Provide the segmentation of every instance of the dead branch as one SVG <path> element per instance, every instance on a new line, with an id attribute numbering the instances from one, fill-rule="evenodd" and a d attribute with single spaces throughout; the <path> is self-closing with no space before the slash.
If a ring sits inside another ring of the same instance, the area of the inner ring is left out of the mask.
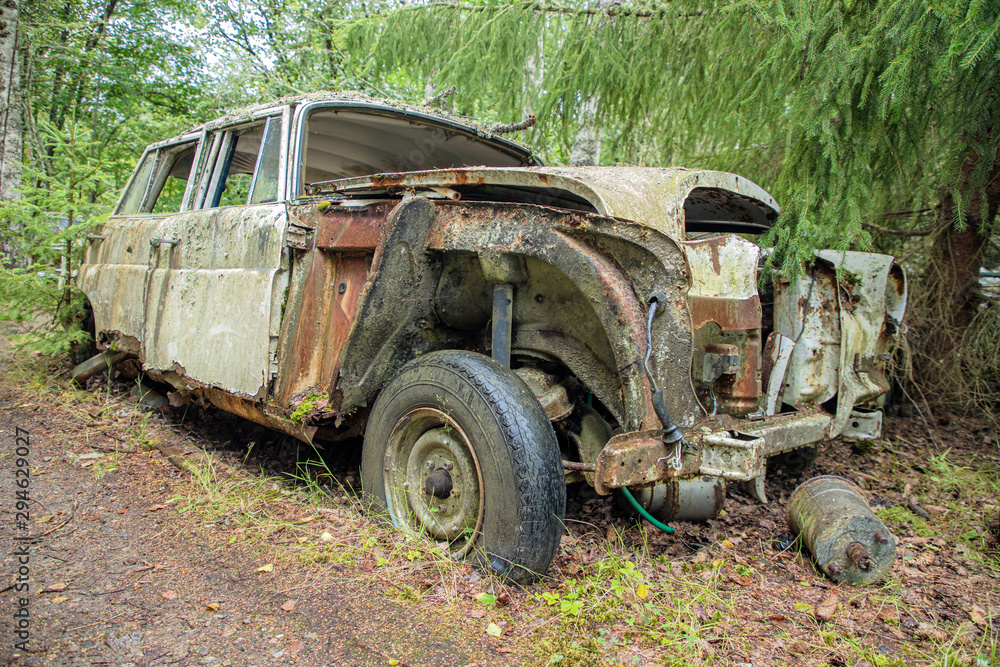
<path id="1" fill-rule="evenodd" d="M 457 93 L 457 86 L 452 85 L 446 89 L 427 99 L 424 103 L 425 106 L 430 106 L 441 107 L 447 98 Z"/>
<path id="2" fill-rule="evenodd" d="M 862 226 L 880 233 L 906 237 L 929 236 L 939 229 L 939 225 L 934 225 L 918 230 L 898 230 L 885 227 L 869 222 L 861 222 Z"/>
<path id="3" fill-rule="evenodd" d="M 500 124 L 491 126 L 487 129 L 494 134 L 505 134 L 526 129 L 532 127 L 538 121 L 534 115 L 530 115 L 521 121 L 508 124 Z"/>

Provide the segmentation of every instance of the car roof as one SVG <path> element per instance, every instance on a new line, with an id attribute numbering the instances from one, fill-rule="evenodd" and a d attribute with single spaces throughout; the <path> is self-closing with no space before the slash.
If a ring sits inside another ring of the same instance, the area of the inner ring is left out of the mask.
<path id="1" fill-rule="evenodd" d="M 317 103 L 329 103 L 330 107 L 409 119 L 415 122 L 440 126 L 446 129 L 475 137 L 521 159 L 525 164 L 541 166 L 541 161 L 533 150 L 501 135 L 475 119 L 434 107 L 408 103 L 396 99 L 375 97 L 352 91 L 317 91 L 311 93 L 284 97 L 265 103 L 250 105 L 236 109 L 222 116 L 194 126 L 175 138 L 186 137 L 199 132 L 254 119 L 269 111 L 289 106 L 294 108 L 304 104 Z"/>

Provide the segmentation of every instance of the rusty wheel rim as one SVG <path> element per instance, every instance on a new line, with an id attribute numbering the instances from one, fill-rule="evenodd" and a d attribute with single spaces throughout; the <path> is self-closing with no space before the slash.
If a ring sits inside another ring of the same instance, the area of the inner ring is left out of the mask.
<path id="1" fill-rule="evenodd" d="M 411 410 L 396 423 L 390 436 L 386 454 L 384 476 L 389 513 L 395 526 L 419 534 L 426 534 L 446 546 L 451 555 L 459 559 L 469 553 L 482 530 L 483 496 L 482 476 L 478 460 L 467 435 L 452 418 L 437 408 L 424 407 Z"/>

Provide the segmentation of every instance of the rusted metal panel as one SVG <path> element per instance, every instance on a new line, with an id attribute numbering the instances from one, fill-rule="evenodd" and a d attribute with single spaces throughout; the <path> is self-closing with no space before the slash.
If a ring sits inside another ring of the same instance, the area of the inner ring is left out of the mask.
<path id="1" fill-rule="evenodd" d="M 311 392 L 319 394 L 328 392 L 336 374 L 339 358 L 355 316 L 358 299 L 367 279 L 367 256 L 334 254 L 318 249 L 311 252 L 308 260 L 300 259 L 300 267 L 308 267 L 301 294 L 295 301 L 298 306 L 294 328 L 286 333 L 290 338 L 290 344 L 281 348 L 281 376 L 275 398 L 280 405 L 292 405 L 295 397 Z"/>
<path id="2" fill-rule="evenodd" d="M 440 267 L 426 253 L 428 232 L 435 218 L 435 205 L 425 198 L 417 197 L 400 202 L 389 215 L 373 256 L 368 280 L 359 295 L 356 313 L 348 334 L 349 342 L 339 355 L 339 369 L 331 390 L 331 409 L 342 415 L 351 412 L 371 399 L 397 369 L 417 355 L 433 350 L 458 346 L 459 339 L 449 341 L 447 332 L 434 326 L 433 299 L 438 282 Z"/>
<path id="3" fill-rule="evenodd" d="M 162 218 L 154 228 L 154 236 L 178 242 L 153 247 L 146 290 L 147 314 L 143 331 L 144 365 L 152 370 L 173 370 L 198 383 L 218 387 L 241 396 L 263 398 L 271 380 L 272 362 L 280 320 L 281 296 L 287 279 L 287 260 L 284 253 L 285 204 L 247 207 L 231 207 L 191 212 Z"/>
<path id="4" fill-rule="evenodd" d="M 532 257 L 550 267 L 551 275 L 538 267 L 527 295 L 519 291 L 515 296 L 515 318 L 514 346 L 553 353 L 560 340 L 567 343 L 567 338 L 584 341 L 581 346 L 562 347 L 556 355 L 587 384 L 623 425 L 632 429 L 659 424 L 652 407 L 648 383 L 642 373 L 640 361 L 645 353 L 646 308 L 630 275 L 620 268 L 618 254 L 612 257 L 598 245 L 597 239 L 622 239 L 621 230 L 638 226 L 593 215 L 568 213 L 518 205 L 465 203 L 438 205 L 438 215 L 427 241 L 433 250 L 490 251 Z M 698 409 L 690 383 L 690 327 L 683 296 L 686 287 L 679 273 L 664 270 L 656 276 L 660 282 L 672 274 L 678 282 L 673 285 L 665 282 L 645 287 L 671 296 L 671 316 L 663 319 L 654 330 L 659 375 L 680 382 L 670 396 L 674 413 L 693 420 Z M 575 288 L 571 293 L 546 295 L 546 288 L 567 280 Z M 610 358 L 595 347 L 606 339 L 610 347 Z M 654 272 L 656 257 L 645 251 L 643 258 Z M 576 333 L 581 327 L 596 326 L 595 336 Z M 610 373 L 604 378 L 594 370 L 603 366 Z M 682 260 L 674 245 L 674 264 Z M 656 234 L 653 230 L 645 230 L 647 238 Z"/>
<path id="5" fill-rule="evenodd" d="M 873 399 L 888 390 L 888 382 L 884 372 L 886 339 L 894 335 L 905 306 L 905 277 L 889 255 L 823 250 L 816 253 L 817 259 L 810 276 L 793 282 L 777 281 L 775 288 L 775 331 L 797 342 L 790 358 L 782 401 L 801 407 L 821 404 L 838 395 L 836 417 L 827 429 L 829 438 L 839 434 L 849 422 L 853 406 Z M 894 326 L 885 327 L 887 321 Z"/>
<path id="6" fill-rule="evenodd" d="M 693 361 L 696 371 L 706 366 L 704 359 L 712 345 L 735 345 L 739 350 L 739 370 L 734 374 L 711 377 L 695 377 L 704 385 L 706 394 L 701 399 L 709 403 L 711 411 L 721 411 L 741 416 L 756 410 L 762 394 L 761 351 L 760 335 L 762 311 L 755 281 L 760 248 L 747 240 L 731 235 L 682 243 L 691 276 L 691 287 L 687 297 L 698 344 Z M 710 323 L 718 328 L 708 327 Z"/>
<path id="7" fill-rule="evenodd" d="M 839 252 L 827 250 L 817 252 L 818 257 L 832 264 L 845 276 L 838 281 L 838 295 L 842 336 L 837 410 L 834 421 L 830 427 L 830 436 L 838 434 L 850 423 L 853 406 L 872 400 L 890 389 L 884 369 L 886 360 L 880 358 L 880 340 L 887 311 L 886 293 L 896 287 L 889 285 L 889 277 L 894 261 L 891 256 L 856 252 Z"/>
<path id="8" fill-rule="evenodd" d="M 265 404 L 252 402 L 235 396 L 226 391 L 212 388 L 201 389 L 206 397 L 216 407 L 272 429 L 278 430 L 310 444 L 318 427 L 305 423 L 293 422 L 287 418 L 283 411 L 273 409 Z"/>
<path id="9" fill-rule="evenodd" d="M 320 202 L 318 206 L 319 217 L 316 232 L 316 246 L 342 251 L 360 250 L 365 251 L 374 251 L 388 215 L 396 202 L 376 204 L 362 207 L 339 207 L 327 202 Z"/>
<path id="10" fill-rule="evenodd" d="M 568 201 L 581 200 L 588 203 L 596 213 L 640 223 L 678 240 L 684 239 L 684 203 L 689 194 L 697 188 L 713 188 L 735 192 L 759 202 L 762 208 L 777 213 L 779 209 L 772 197 L 752 182 L 729 173 L 701 170 L 642 167 L 534 167 L 514 169 L 492 168 L 470 168 L 383 174 L 311 184 L 310 194 L 326 194 L 401 193 L 407 190 L 420 189 L 451 188 L 460 190 L 464 186 L 491 186 L 506 187 L 534 192 L 535 198 L 522 196 L 526 201 L 543 206 L 570 207 Z"/>
<path id="11" fill-rule="evenodd" d="M 774 330 L 796 342 L 790 358 L 781 401 L 797 407 L 818 406 L 832 398 L 837 393 L 841 338 L 841 332 L 835 284 L 836 276 L 833 268 L 824 263 L 814 265 L 809 276 L 793 281 L 780 278 L 774 284 Z"/>
<path id="12" fill-rule="evenodd" d="M 697 473 L 701 466 L 701 453 L 684 453 L 680 470 L 670 465 L 674 455 L 673 448 L 663 444 L 663 430 L 644 430 L 617 435 L 610 440 L 598 456 L 594 476 L 594 488 L 601 495 L 608 495 L 613 488 L 644 485 L 648 483 Z"/>
<path id="13" fill-rule="evenodd" d="M 762 311 L 759 296 L 755 294 L 747 298 L 712 297 L 696 294 L 689 294 L 688 302 L 694 325 L 696 329 L 701 327 L 710 322 L 714 322 L 720 325 L 724 331 L 739 331 L 760 328 Z"/>

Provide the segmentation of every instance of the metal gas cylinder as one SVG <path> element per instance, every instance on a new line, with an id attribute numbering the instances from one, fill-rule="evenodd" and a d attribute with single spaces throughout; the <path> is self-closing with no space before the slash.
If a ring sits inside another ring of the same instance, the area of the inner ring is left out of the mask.
<path id="1" fill-rule="evenodd" d="M 895 555 L 896 543 L 891 533 L 872 511 L 854 483 L 837 476 L 820 476 L 808 480 L 794 489 L 787 506 L 787 521 L 792 532 L 800 537 L 814 558 L 818 569 L 837 583 L 873 583 L 883 578 L 891 568 Z"/>
<path id="2" fill-rule="evenodd" d="M 662 484 L 631 490 L 637 502 L 653 516 L 664 522 L 677 521 L 701 521 L 713 518 L 718 515 L 724 505 L 726 485 L 725 480 L 720 477 L 700 476 L 698 477 L 672 480 Z"/>

